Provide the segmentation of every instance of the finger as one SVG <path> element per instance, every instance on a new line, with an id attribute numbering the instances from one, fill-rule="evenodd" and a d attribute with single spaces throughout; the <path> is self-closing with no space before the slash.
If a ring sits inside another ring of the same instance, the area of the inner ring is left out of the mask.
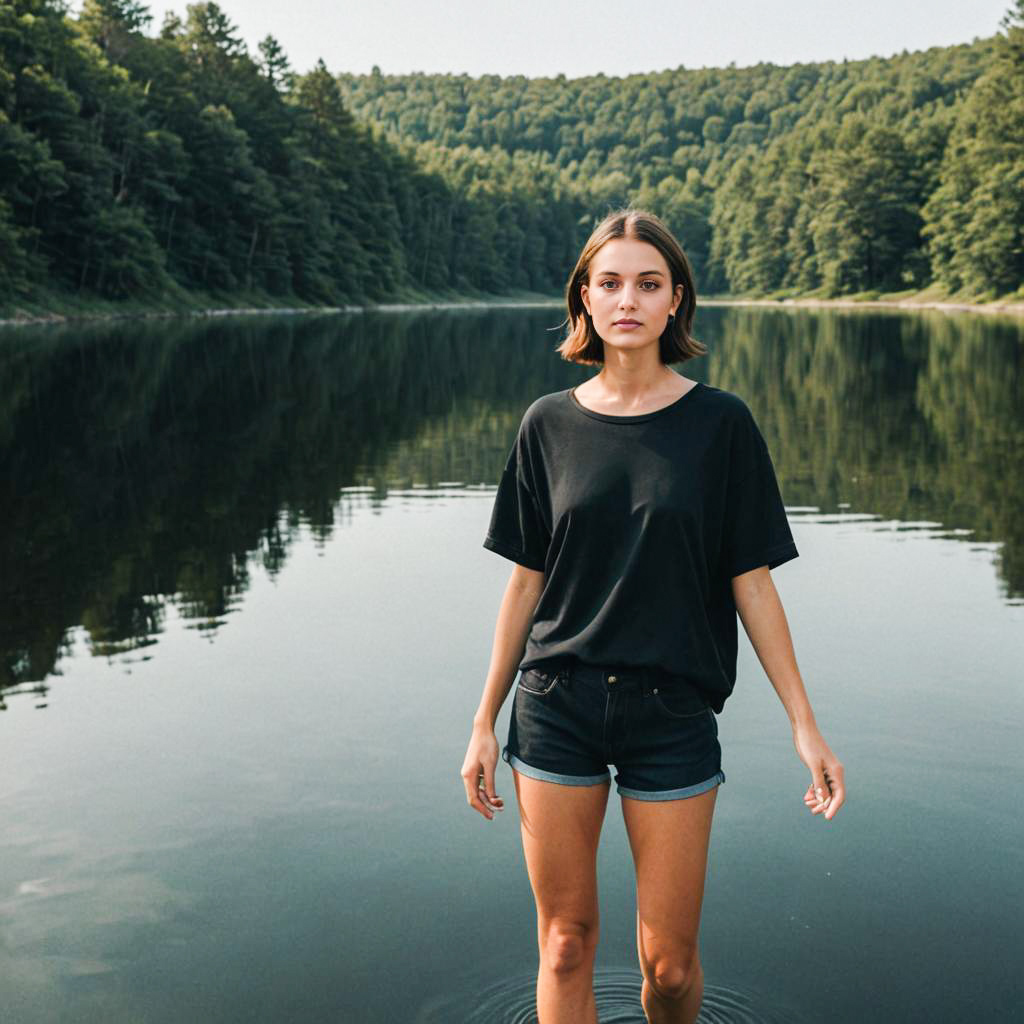
<path id="1" fill-rule="evenodd" d="M 815 802 L 811 809 L 812 814 L 819 814 L 826 810 L 830 802 L 831 796 L 831 792 L 826 782 L 823 768 L 819 767 L 812 772 L 812 786 L 815 798 Z"/>
<path id="2" fill-rule="evenodd" d="M 469 806 L 489 820 L 493 819 L 493 814 L 481 799 L 481 790 L 476 786 L 480 776 L 478 768 L 462 774 Z"/>
<path id="3" fill-rule="evenodd" d="M 843 785 L 834 783 L 832 796 L 829 808 L 825 813 L 825 818 L 829 820 L 834 817 L 838 810 L 845 800 L 845 790 Z"/>
<path id="4" fill-rule="evenodd" d="M 478 787 L 482 788 L 486 799 L 491 806 L 503 811 L 503 800 L 495 793 L 494 772 L 494 765 L 487 764 L 483 766 L 484 770 L 478 780 Z"/>
<path id="5" fill-rule="evenodd" d="M 822 800 L 813 780 L 809 785 L 804 795 L 804 803 L 813 811 L 820 808 Z"/>
<path id="6" fill-rule="evenodd" d="M 834 761 L 823 769 L 823 775 L 829 790 L 829 796 L 827 800 L 829 807 L 825 817 L 829 819 L 834 816 L 845 795 L 845 789 L 843 773 L 843 767 L 838 761 Z"/>

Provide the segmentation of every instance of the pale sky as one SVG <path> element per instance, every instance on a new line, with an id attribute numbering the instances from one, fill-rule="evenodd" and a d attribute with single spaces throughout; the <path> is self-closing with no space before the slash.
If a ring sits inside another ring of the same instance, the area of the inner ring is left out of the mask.
<path id="1" fill-rule="evenodd" d="M 531 0 L 497 3 L 492 0 L 452 0 L 431 4 L 416 0 L 381 0 L 357 4 L 326 0 L 220 0 L 220 4 L 255 55 L 257 42 L 269 33 L 278 38 L 296 72 L 307 72 L 321 56 L 330 70 L 367 74 L 376 63 L 384 73 L 424 72 L 510 75 L 578 77 L 602 72 L 611 76 L 679 68 L 747 66 L 763 61 L 781 65 L 803 62 L 866 58 L 960 43 L 994 35 L 1011 0 L 844 0 L 787 0 L 773 4 L 755 0 L 655 0 L 651 2 Z M 186 3 L 151 3 L 149 34 L 155 34 L 169 8 L 184 18 Z"/>

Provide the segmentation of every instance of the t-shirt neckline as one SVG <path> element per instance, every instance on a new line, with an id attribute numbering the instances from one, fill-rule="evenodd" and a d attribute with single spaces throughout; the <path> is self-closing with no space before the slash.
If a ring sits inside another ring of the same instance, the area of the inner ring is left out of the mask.
<path id="1" fill-rule="evenodd" d="M 573 407 L 589 417 L 606 422 L 617 423 L 634 423 L 648 420 L 667 413 L 676 408 L 697 391 L 703 388 L 702 382 L 698 381 L 688 391 L 669 404 L 646 413 L 626 415 L 617 415 L 602 413 L 584 406 L 575 395 L 575 386 L 568 389 L 566 393 Z"/>

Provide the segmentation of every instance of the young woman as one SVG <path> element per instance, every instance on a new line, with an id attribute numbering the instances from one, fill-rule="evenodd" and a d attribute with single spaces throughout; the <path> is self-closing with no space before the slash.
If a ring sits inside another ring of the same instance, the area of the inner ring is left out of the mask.
<path id="1" fill-rule="evenodd" d="M 637 879 L 637 938 L 644 1014 L 654 1024 L 693 1023 L 704 995 L 697 940 L 716 787 L 724 781 L 716 718 L 736 683 L 737 613 L 791 721 L 795 750 L 812 778 L 803 800 L 811 813 L 831 820 L 844 800 L 843 768 L 819 731 L 797 666 L 786 619 L 769 570 L 797 556 L 767 446 L 745 402 L 727 391 L 679 375 L 668 366 L 707 352 L 690 334 L 697 301 L 690 266 L 678 242 L 656 216 L 631 208 L 609 214 L 588 239 L 567 286 L 570 332 L 558 350 L 566 360 L 603 366 L 596 376 L 573 388 L 541 396 L 527 408 L 500 481 L 484 546 L 516 563 L 501 603 L 488 673 L 462 770 L 469 805 L 489 820 L 504 806 L 494 781 L 498 750 L 493 724 L 519 672 L 503 757 L 513 769 L 525 859 L 537 910 L 540 961 L 536 999 L 540 1024 L 596 1024 L 593 971 L 598 932 L 596 853 L 614 766 Z"/>

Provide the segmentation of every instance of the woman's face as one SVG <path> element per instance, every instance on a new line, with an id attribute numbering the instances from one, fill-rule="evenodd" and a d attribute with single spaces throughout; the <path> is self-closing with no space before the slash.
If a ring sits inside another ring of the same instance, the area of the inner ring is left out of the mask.
<path id="1" fill-rule="evenodd" d="M 657 344 L 668 322 L 668 315 L 675 312 L 682 299 L 683 287 L 680 283 L 673 289 L 669 268 L 660 251 L 650 243 L 630 238 L 617 238 L 608 241 L 600 248 L 591 263 L 588 283 L 580 284 L 582 301 L 590 315 L 596 332 L 606 344 L 619 349 L 638 349 L 650 344 Z M 635 326 L 622 321 L 631 321 Z"/>

